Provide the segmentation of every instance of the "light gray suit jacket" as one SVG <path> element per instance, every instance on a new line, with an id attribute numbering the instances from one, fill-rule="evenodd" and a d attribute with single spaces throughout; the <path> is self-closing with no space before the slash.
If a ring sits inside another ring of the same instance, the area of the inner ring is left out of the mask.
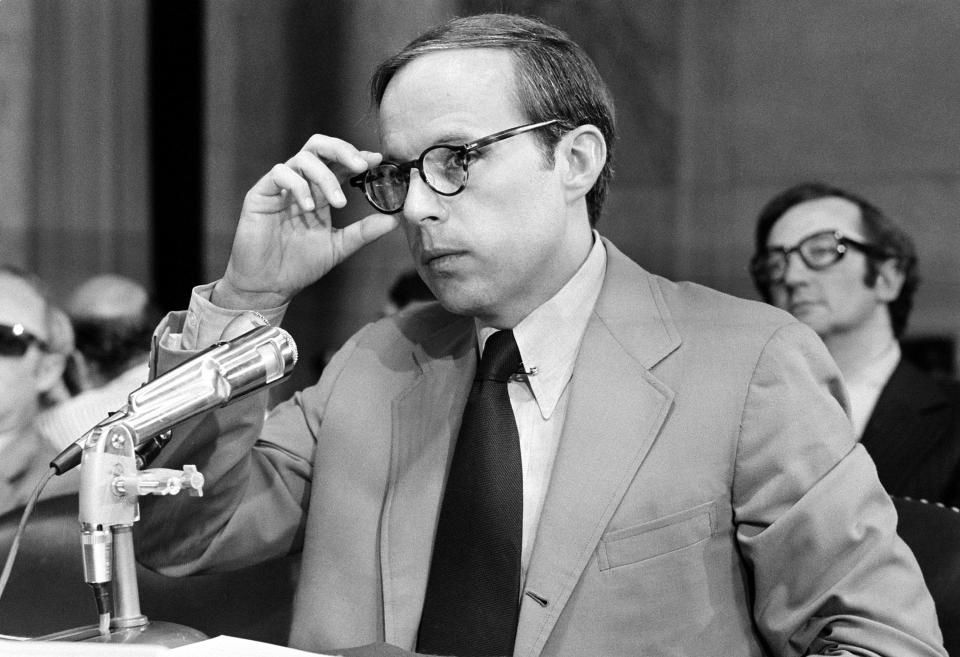
<path id="1" fill-rule="evenodd" d="M 565 424 L 526 580 L 515 648 L 516 656 L 653 655 L 797 655 L 802 654 L 943 655 L 934 608 L 913 556 L 895 534 L 896 514 L 863 448 L 856 445 L 843 409 L 843 393 L 836 367 L 813 332 L 784 313 L 691 284 L 676 284 L 647 273 L 607 242 L 608 261 L 603 288 L 586 330 L 574 372 Z M 137 532 L 141 559 L 171 575 L 235 567 L 302 548 L 304 561 L 294 611 L 291 645 L 317 651 L 384 641 L 412 650 L 415 642 L 445 475 L 476 363 L 474 323 L 434 305 L 369 325 L 352 338 L 327 367 L 318 383 L 274 410 L 263 424 L 263 399 L 239 402 L 183 429 L 162 454 L 163 464 L 195 463 L 208 478 L 206 497 L 148 500 Z M 185 355 L 160 353 L 161 370 Z"/>

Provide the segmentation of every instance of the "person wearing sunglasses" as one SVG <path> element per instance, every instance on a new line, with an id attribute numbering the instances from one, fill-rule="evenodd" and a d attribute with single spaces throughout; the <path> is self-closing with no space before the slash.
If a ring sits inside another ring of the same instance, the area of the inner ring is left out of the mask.
<path id="1" fill-rule="evenodd" d="M 73 351 L 73 333 L 65 313 L 48 301 L 38 280 L 31 275 L 9 266 L 0 266 L 0 514 L 23 506 L 57 451 L 41 437 L 37 424 L 42 413 L 65 397 L 62 379 L 68 356 Z M 78 483 L 76 474 L 52 480 L 45 490 L 46 496 L 76 492 Z"/>
<path id="2" fill-rule="evenodd" d="M 268 171 L 246 194 L 227 269 L 220 281 L 196 288 L 187 310 L 168 315 L 155 356 L 159 372 L 204 348 L 252 309 L 276 323 L 292 296 L 369 242 L 396 228 L 403 231 L 419 274 L 438 299 L 383 318 L 355 334 L 324 369 L 319 381 L 264 416 L 264 394 L 225 408 L 173 436 L 154 465 L 197 463 L 208 481 L 200 504 L 184 497 L 143 500 L 137 543 L 141 562 L 171 575 L 233 567 L 293 552 L 303 553 L 290 640 L 295 647 L 323 652 L 380 641 L 425 654 L 558 656 L 832 654 L 944 655 L 932 601 L 908 549 L 895 535 L 895 512 L 865 452 L 855 445 L 839 401 L 830 394 L 839 375 L 823 346 L 803 324 L 770 307 L 649 274 L 597 232 L 610 177 L 614 127 L 613 101 L 594 63 L 564 32 L 537 20 L 499 13 L 458 18 L 428 30 L 378 67 L 372 79 L 381 146 L 370 151 L 330 136 L 313 135 L 299 153 Z M 369 203 L 373 213 L 340 229 L 330 216 L 349 203 Z"/>
<path id="3" fill-rule="evenodd" d="M 916 249 L 910 236 L 876 206 L 855 193 L 817 182 L 795 185 L 772 198 L 759 213 L 755 235 L 756 253 L 749 266 L 755 285 L 765 300 L 795 315 L 821 337 L 842 372 L 849 397 L 851 418 L 855 433 L 876 462 L 881 481 L 891 494 L 959 506 L 960 502 L 960 383 L 927 375 L 903 357 L 898 340 L 904 334 L 918 281 Z"/>
<path id="4" fill-rule="evenodd" d="M 94 275 L 84 280 L 70 293 L 64 305 L 74 329 L 78 367 L 77 381 L 79 388 L 71 398 L 42 414 L 38 422 L 41 433 L 57 450 L 62 450 L 107 416 L 125 405 L 129 394 L 147 380 L 152 332 L 161 316 L 143 285 L 132 279 L 116 274 L 106 273 Z"/>

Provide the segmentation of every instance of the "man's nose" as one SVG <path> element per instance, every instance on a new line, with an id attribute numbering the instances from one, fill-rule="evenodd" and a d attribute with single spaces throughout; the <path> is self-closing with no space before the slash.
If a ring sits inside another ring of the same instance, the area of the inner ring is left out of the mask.
<path id="1" fill-rule="evenodd" d="M 785 256 L 784 271 L 782 280 L 784 284 L 789 285 L 800 283 L 806 281 L 811 273 L 811 269 L 805 263 L 799 251 L 794 251 L 789 253 Z"/>
<path id="2" fill-rule="evenodd" d="M 410 173 L 410 179 L 407 192 L 402 211 L 405 219 L 412 224 L 418 225 L 425 221 L 440 219 L 443 212 L 443 208 L 440 202 L 440 196 L 424 182 L 418 171 L 414 169 Z"/>

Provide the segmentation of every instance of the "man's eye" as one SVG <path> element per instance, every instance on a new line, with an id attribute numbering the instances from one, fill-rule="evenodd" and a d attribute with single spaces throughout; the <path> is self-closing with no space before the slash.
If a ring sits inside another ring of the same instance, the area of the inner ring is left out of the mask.
<path id="1" fill-rule="evenodd" d="M 821 259 L 832 256 L 835 252 L 834 248 L 827 246 L 819 245 L 808 248 L 808 252 L 810 257 L 814 259 Z"/>

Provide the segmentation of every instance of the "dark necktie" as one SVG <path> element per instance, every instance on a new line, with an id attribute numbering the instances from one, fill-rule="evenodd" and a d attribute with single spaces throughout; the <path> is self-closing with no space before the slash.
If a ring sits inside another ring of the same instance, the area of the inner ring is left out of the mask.
<path id="1" fill-rule="evenodd" d="M 441 508 L 418 638 L 417 652 L 464 657 L 512 655 L 518 619 L 523 508 L 522 471 L 518 432 L 507 390 L 507 381 L 521 366 L 520 355 L 512 331 L 499 331 L 488 338 L 464 413 Z"/>

